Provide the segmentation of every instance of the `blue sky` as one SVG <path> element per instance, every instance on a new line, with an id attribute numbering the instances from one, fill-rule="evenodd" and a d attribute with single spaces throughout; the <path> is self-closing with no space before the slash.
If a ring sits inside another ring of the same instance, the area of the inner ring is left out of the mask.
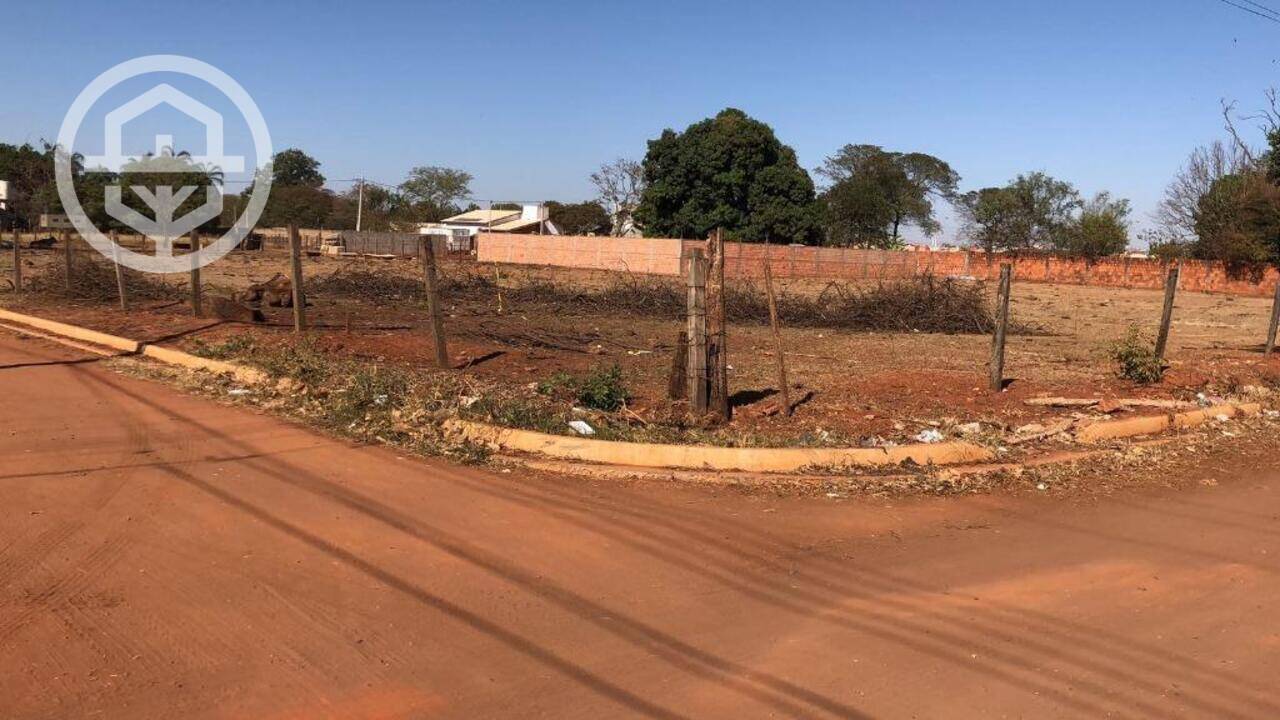
<path id="1" fill-rule="evenodd" d="M 119 62 L 152 53 L 184 54 L 209 62 L 236 78 L 261 106 L 277 149 L 296 145 L 320 159 L 329 179 L 364 176 L 397 183 L 413 164 L 445 165 L 471 171 L 476 199 L 579 199 L 592 195 L 587 175 L 604 160 L 643 156 L 646 140 L 734 105 L 770 124 L 810 170 L 844 143 L 870 143 L 939 155 L 960 172 L 964 189 L 1002 183 L 1022 171 L 1043 170 L 1090 194 L 1104 189 L 1132 200 L 1141 224 L 1192 147 L 1222 136 L 1219 99 L 1236 99 L 1244 110 L 1262 105 L 1264 88 L 1280 84 L 1280 26 L 1216 0 L 1149 2 L 661 2 L 147 3 L 126 0 L 110 3 L 9 3 L 0 69 L 0 142 L 53 139 L 71 101 L 96 75 Z M 1280 0 L 1262 0 L 1279 11 Z"/>

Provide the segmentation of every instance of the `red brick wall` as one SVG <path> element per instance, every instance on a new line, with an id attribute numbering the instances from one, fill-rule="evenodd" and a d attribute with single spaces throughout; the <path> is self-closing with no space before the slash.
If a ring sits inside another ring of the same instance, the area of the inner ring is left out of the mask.
<path id="1" fill-rule="evenodd" d="M 726 243 L 726 274 L 730 277 L 760 277 L 764 258 L 769 256 L 775 277 L 856 280 L 900 279 L 925 274 L 996 279 L 1001 262 L 1012 262 L 1016 281 L 1157 289 L 1162 288 L 1169 264 L 1149 258 L 1108 258 L 1094 262 L 1054 256 L 989 256 L 983 252 L 899 251 Z M 684 273 L 682 260 L 690 248 L 705 248 L 705 242 L 673 239 L 481 234 L 478 240 L 478 260 L 487 262 L 561 266 L 673 275 Z M 1274 268 L 1268 268 L 1257 283 L 1251 277 L 1229 278 L 1223 265 L 1201 261 L 1181 261 L 1180 289 L 1241 295 L 1271 296 L 1280 276 Z"/>

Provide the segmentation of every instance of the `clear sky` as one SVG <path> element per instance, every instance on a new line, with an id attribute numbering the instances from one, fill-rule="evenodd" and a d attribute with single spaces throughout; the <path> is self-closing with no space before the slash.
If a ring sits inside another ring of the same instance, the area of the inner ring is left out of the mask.
<path id="1" fill-rule="evenodd" d="M 259 103 L 278 149 L 296 145 L 318 158 L 332 181 L 359 176 L 397 183 L 412 165 L 445 165 L 470 171 L 476 199 L 579 200 L 592 196 L 588 175 L 600 163 L 619 156 L 642 157 L 646 140 L 734 105 L 770 124 L 810 170 L 844 143 L 868 143 L 934 154 L 953 164 L 965 189 L 1003 183 L 1019 172 L 1042 169 L 1090 194 L 1104 189 L 1132 200 L 1140 223 L 1153 208 L 1165 184 L 1193 147 L 1222 136 L 1219 99 L 1236 99 L 1244 110 L 1262 105 L 1264 88 L 1280 84 L 1280 25 L 1216 0 L 1017 2 L 606 2 L 283 2 L 153 3 L 121 0 L 114 2 L 6 2 L 0 56 L 0 142 L 53 139 L 74 96 L 95 76 L 118 62 L 155 52 L 189 55 L 217 66 L 237 79 Z M 1279 11 L 1280 0 L 1260 0 Z"/>

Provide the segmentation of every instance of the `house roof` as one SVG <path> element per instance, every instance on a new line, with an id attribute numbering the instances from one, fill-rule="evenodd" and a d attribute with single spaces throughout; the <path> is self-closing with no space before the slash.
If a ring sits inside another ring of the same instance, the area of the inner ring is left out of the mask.
<path id="1" fill-rule="evenodd" d="M 465 212 L 461 214 L 446 218 L 441 222 L 452 223 L 466 223 L 495 224 L 518 219 L 521 214 L 521 210 L 485 210 L 481 209 Z"/>
<path id="2" fill-rule="evenodd" d="M 517 218 L 494 224 L 490 229 L 499 232 L 509 232 L 527 227 L 538 225 L 542 221 L 536 218 L 530 219 L 524 219 L 517 217 Z"/>

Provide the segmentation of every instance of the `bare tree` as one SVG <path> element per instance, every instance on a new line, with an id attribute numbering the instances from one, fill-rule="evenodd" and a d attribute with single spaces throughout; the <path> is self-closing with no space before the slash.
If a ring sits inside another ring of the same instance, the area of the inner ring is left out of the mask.
<path id="1" fill-rule="evenodd" d="M 643 168 L 640 162 L 624 158 L 620 158 L 603 165 L 589 177 L 597 189 L 599 201 L 610 213 L 613 220 L 612 229 L 612 236 L 620 236 L 633 227 L 632 216 L 639 203 L 644 190 Z"/>
<path id="2" fill-rule="evenodd" d="M 1276 88 L 1272 87 L 1263 92 L 1267 102 L 1267 106 L 1250 115 L 1243 115 L 1236 118 L 1242 121 L 1256 122 L 1264 137 L 1270 139 L 1280 131 L 1280 97 Z M 1226 128 L 1231 136 L 1235 148 L 1243 155 L 1250 165 L 1259 165 L 1262 160 L 1261 154 L 1242 139 L 1236 127 L 1232 114 L 1237 103 L 1222 100 L 1222 114 Z"/>
<path id="3" fill-rule="evenodd" d="M 1240 141 L 1228 118 L 1228 124 L 1234 140 L 1229 144 L 1219 141 L 1195 149 L 1166 188 L 1162 199 L 1154 213 L 1154 218 L 1170 238 L 1180 241 L 1187 241 L 1195 236 L 1197 210 L 1201 199 L 1221 177 L 1241 172 L 1255 165 L 1254 154 Z"/>

